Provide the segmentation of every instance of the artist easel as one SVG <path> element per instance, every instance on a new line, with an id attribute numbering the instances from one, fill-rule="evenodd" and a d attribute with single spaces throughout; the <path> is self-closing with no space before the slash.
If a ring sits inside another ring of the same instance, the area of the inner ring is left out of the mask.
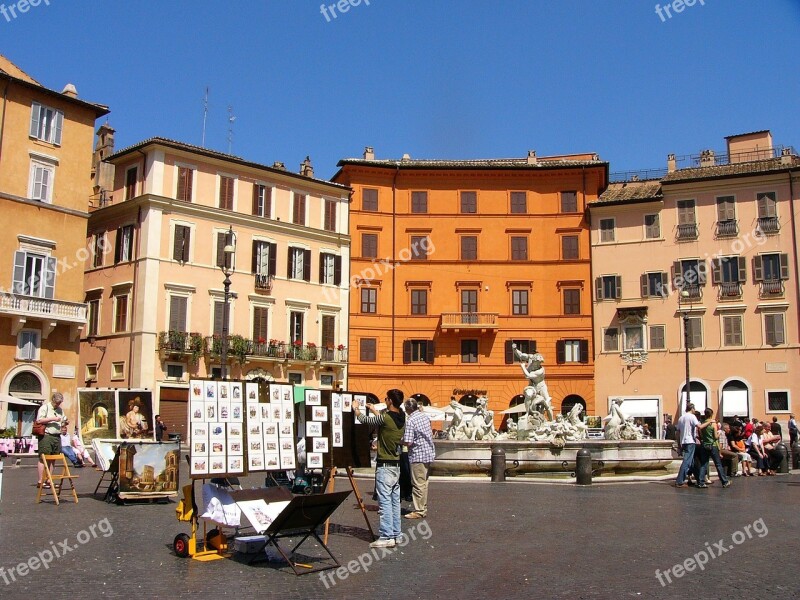
<path id="1" fill-rule="evenodd" d="M 361 511 L 372 539 L 376 539 L 376 537 L 367 514 L 367 510 L 353 473 L 353 468 L 349 466 L 345 468 L 353 493 L 357 501 L 357 506 Z M 337 472 L 337 467 L 330 467 L 328 486 L 325 493 L 333 493 L 335 489 L 335 479 Z M 326 519 L 324 526 L 324 543 L 327 544 L 328 539 L 330 519 Z"/>
<path id="2" fill-rule="evenodd" d="M 103 500 L 107 502 L 115 502 L 118 489 L 119 461 L 119 447 L 117 447 L 114 457 L 107 471 L 103 471 L 100 479 L 93 493 L 94 496 L 96 496 L 107 475 L 110 475 L 110 482 L 107 482 L 108 486 L 105 491 Z"/>

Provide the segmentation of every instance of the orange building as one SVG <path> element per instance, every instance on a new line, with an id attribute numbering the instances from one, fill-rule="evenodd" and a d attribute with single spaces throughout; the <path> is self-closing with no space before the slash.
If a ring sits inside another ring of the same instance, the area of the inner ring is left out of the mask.
<path id="1" fill-rule="evenodd" d="M 460 160 L 376 160 L 372 148 L 367 148 L 362 159 L 343 159 L 333 181 L 353 187 L 350 220 L 351 239 L 350 352 L 349 389 L 382 395 L 393 386 L 441 408 L 454 396 L 468 406 L 481 395 L 488 395 L 490 410 L 501 411 L 518 402 L 526 381 L 511 349 L 514 341 L 522 351 L 536 351 L 544 355 L 549 391 L 556 409 L 580 402 L 594 415 L 589 231 L 584 212 L 587 203 L 596 199 L 607 183 L 608 165 L 593 154 L 539 157 L 533 152 L 523 159 Z"/>

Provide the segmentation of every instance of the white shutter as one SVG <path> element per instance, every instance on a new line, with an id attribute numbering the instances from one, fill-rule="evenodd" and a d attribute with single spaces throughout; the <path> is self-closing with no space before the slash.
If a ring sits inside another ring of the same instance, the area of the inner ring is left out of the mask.
<path id="1" fill-rule="evenodd" d="M 26 285 L 25 278 L 25 273 L 26 253 L 23 251 L 16 251 L 14 261 L 13 284 L 13 292 L 16 294 L 24 294 Z"/>
<path id="2" fill-rule="evenodd" d="M 46 257 L 45 260 L 44 285 L 44 297 L 50 299 L 54 298 L 54 291 L 56 271 L 56 257 Z"/>
<path id="3" fill-rule="evenodd" d="M 53 140 L 50 141 L 56 145 L 61 145 L 63 124 L 64 115 L 62 111 L 55 111 L 55 126 Z"/>
<path id="4" fill-rule="evenodd" d="M 32 103 L 31 117 L 30 128 L 29 133 L 30 137 L 39 138 L 39 132 L 41 121 L 41 105 L 36 102 Z"/>

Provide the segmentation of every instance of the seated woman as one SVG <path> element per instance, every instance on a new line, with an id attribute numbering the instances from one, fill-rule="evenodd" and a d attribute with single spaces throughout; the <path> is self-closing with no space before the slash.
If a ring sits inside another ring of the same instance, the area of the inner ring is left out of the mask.
<path id="1" fill-rule="evenodd" d="M 742 466 L 742 476 L 754 476 L 751 467 L 752 458 L 746 451 L 745 443 L 743 438 L 739 437 L 738 439 L 731 440 L 730 443 L 731 449 L 738 454 L 739 460 Z"/>
<path id="2" fill-rule="evenodd" d="M 754 429 L 748 440 L 748 452 L 756 464 L 758 471 L 758 476 L 762 476 L 768 473 L 769 470 L 766 455 L 762 443 L 761 438 L 763 434 L 763 427 L 759 426 Z"/>
<path id="3" fill-rule="evenodd" d="M 779 470 L 783 457 L 782 453 L 775 447 L 781 440 L 781 435 L 772 433 L 769 426 L 765 426 L 762 438 L 762 444 L 768 465 L 768 475 L 773 475 Z"/>

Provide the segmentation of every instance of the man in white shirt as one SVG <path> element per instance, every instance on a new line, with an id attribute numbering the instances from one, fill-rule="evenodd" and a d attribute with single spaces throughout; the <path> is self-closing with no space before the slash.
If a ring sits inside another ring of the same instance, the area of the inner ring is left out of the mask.
<path id="1" fill-rule="evenodd" d="M 695 446 L 695 433 L 699 422 L 694 413 L 694 404 L 689 404 L 686 411 L 678 420 L 677 424 L 678 434 L 678 438 L 680 442 L 683 458 L 681 466 L 675 483 L 675 487 L 687 487 L 686 478 L 694 463 Z"/>

